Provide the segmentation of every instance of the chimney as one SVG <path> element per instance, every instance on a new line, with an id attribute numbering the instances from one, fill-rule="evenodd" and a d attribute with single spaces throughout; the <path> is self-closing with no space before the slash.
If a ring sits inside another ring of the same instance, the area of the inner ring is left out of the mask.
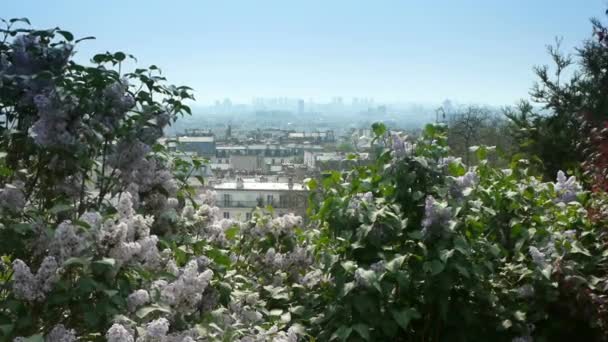
<path id="1" fill-rule="evenodd" d="M 290 177 L 288 179 L 288 186 L 289 190 L 292 190 L 294 185 L 293 180 L 293 179 L 294 178 Z"/>
<path id="2" fill-rule="evenodd" d="M 237 177 L 236 182 L 236 188 L 239 189 L 243 189 L 244 185 L 243 180 L 241 177 Z"/>

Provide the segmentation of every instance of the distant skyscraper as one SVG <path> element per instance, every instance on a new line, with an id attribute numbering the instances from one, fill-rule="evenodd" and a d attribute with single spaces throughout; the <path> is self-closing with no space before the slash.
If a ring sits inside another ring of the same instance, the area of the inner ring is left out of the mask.
<path id="1" fill-rule="evenodd" d="M 304 100 L 300 99 L 298 101 L 298 114 L 303 114 L 304 112 L 305 107 Z"/>

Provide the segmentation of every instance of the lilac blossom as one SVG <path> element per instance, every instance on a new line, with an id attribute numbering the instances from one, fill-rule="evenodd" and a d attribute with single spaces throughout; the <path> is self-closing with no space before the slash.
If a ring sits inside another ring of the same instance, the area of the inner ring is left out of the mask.
<path id="1" fill-rule="evenodd" d="M 424 217 L 422 221 L 422 229 L 423 237 L 426 239 L 442 234 L 448 230 L 452 219 L 452 213 L 451 208 L 442 203 L 436 201 L 434 197 L 429 195 L 425 201 L 425 206 Z"/>
<path id="2" fill-rule="evenodd" d="M 127 297 L 127 304 L 129 308 L 129 310 L 133 312 L 134 311 L 138 308 L 150 302 L 150 298 L 149 294 L 146 290 L 142 289 L 141 289 L 134 292 Z"/>
<path id="3" fill-rule="evenodd" d="M 106 338 L 108 342 L 134 342 L 134 337 L 123 325 L 115 323 L 109 329 L 106 334 Z"/>
<path id="4" fill-rule="evenodd" d="M 73 329 L 67 330 L 64 325 L 60 324 L 54 327 L 45 338 L 45 342 L 76 342 L 77 338 Z"/>
<path id="5" fill-rule="evenodd" d="M 529 249 L 529 253 L 533 261 L 537 266 L 541 268 L 545 268 L 548 264 L 546 258 L 547 260 L 546 254 L 541 252 L 538 248 L 534 246 L 530 246 Z"/>
<path id="6" fill-rule="evenodd" d="M 162 302 L 176 309 L 176 312 L 187 314 L 195 311 L 201 302 L 203 297 L 203 293 L 209 284 L 213 276 L 213 272 L 209 269 L 199 273 L 198 265 L 196 260 L 190 260 L 182 270 L 176 280 L 170 283 L 164 283 L 160 282 L 156 284 L 157 291 L 160 293 L 160 298 Z"/>
<path id="7" fill-rule="evenodd" d="M 8 210 L 14 212 L 18 212 L 22 211 L 25 205 L 24 183 L 20 181 L 17 181 L 11 184 L 6 184 L 0 191 L 0 207 Z"/>
<path id="8" fill-rule="evenodd" d="M 13 272 L 12 286 L 13 292 L 17 298 L 24 299 L 30 301 L 40 301 L 46 299 L 46 294 L 50 292 L 55 284 L 58 280 L 57 269 L 58 271 L 58 265 L 54 257 L 47 256 L 43 261 L 35 275 L 31 271 L 29 267 L 21 259 L 15 259 L 12 264 Z"/>
<path id="9" fill-rule="evenodd" d="M 165 318 L 159 318 L 147 324 L 146 329 L 146 337 L 160 339 L 166 336 L 170 326 L 169 321 Z"/>
<path id="10" fill-rule="evenodd" d="M 575 177 L 571 175 L 568 179 L 564 172 L 560 170 L 557 174 L 557 180 L 554 186 L 558 196 L 557 201 L 563 203 L 568 203 L 576 200 L 578 193 L 582 192 L 582 186 L 577 182 Z"/>
<path id="11" fill-rule="evenodd" d="M 475 188 L 479 181 L 479 177 L 476 173 L 472 171 L 467 171 L 464 176 L 454 177 L 454 183 L 451 189 L 451 193 L 454 198 L 461 198 L 469 194 L 473 188 Z"/>

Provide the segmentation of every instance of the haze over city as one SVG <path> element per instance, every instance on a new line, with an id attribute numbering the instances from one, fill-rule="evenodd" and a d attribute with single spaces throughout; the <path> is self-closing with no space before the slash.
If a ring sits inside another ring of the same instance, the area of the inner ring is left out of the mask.
<path id="1" fill-rule="evenodd" d="M 604 0 L 475 1 L 470 0 L 400 1 L 270 1 L 180 1 L 176 3 L 155 0 L 143 2 L 111 0 L 96 4 L 59 0 L 48 6 L 40 5 L 40 1 L 11 1 L 3 4 L 2 13 L 6 18 L 26 14 L 41 27 L 59 26 L 83 36 L 92 35 L 98 39 L 79 44 L 76 59 L 85 63 L 92 54 L 109 50 L 117 50 L 133 53 L 139 60 L 138 65 L 158 64 L 173 82 L 193 86 L 198 104 L 209 104 L 228 98 L 235 103 L 250 103 L 255 97 L 281 97 L 328 102 L 334 97 L 353 98 L 374 98 L 377 102 L 437 104 L 448 98 L 461 103 L 475 103 L 499 106 L 512 104 L 527 95 L 534 78 L 532 66 L 550 63 L 544 46 L 554 42 L 554 37 L 562 37 L 564 50 L 569 51 L 590 34 L 589 18 L 603 12 Z"/>

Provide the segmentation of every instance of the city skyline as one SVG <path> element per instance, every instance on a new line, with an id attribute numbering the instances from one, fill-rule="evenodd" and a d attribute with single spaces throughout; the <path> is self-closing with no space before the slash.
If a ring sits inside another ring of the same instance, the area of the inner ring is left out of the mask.
<path id="1" fill-rule="evenodd" d="M 6 18 L 28 16 L 36 27 L 61 27 L 81 37 L 93 34 L 98 39 L 84 42 L 77 47 L 76 61 L 85 62 L 96 53 L 120 50 L 136 55 L 139 67 L 155 63 L 162 66 L 165 75 L 175 83 L 194 87 L 198 103 L 211 104 L 217 99 L 230 98 L 235 102 L 248 103 L 254 97 L 296 97 L 324 101 L 334 96 L 351 97 L 373 97 L 379 102 L 405 102 L 436 103 L 448 98 L 464 103 L 480 103 L 492 105 L 508 105 L 527 97 L 534 80 L 533 66 L 551 63 L 545 47 L 557 37 L 563 37 L 563 51 L 572 53 L 581 41 L 591 36 L 590 18 L 602 13 L 606 1 L 544 0 L 532 2 L 520 0 L 500 3 L 468 0 L 451 1 L 441 0 L 426 3 L 404 2 L 385 0 L 376 2 L 346 1 L 291 3 L 269 0 L 252 2 L 242 1 L 227 2 L 187 1 L 169 5 L 160 1 L 108 1 L 96 8 L 84 3 L 61 0 L 43 7 L 36 2 L 8 2 L 1 15 Z"/>

